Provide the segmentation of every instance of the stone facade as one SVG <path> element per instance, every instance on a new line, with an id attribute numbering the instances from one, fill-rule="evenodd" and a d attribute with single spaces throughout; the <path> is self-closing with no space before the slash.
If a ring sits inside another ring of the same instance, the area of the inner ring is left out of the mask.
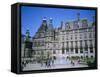
<path id="1" fill-rule="evenodd" d="M 32 46 L 32 58 L 34 59 L 41 58 L 45 59 L 48 58 L 61 59 L 61 58 L 65 59 L 73 57 L 79 57 L 81 59 L 85 58 L 83 57 L 91 58 L 95 58 L 95 22 L 89 22 L 86 18 L 82 19 L 80 19 L 79 15 L 81 14 L 77 14 L 77 19 L 75 20 L 70 21 L 66 22 L 61 21 L 61 23 L 60 27 L 56 28 L 54 28 L 53 21 L 53 20 L 51 17 L 48 22 L 46 18 L 43 18 L 42 23 L 40 27 L 34 36 L 33 36 L 31 41 L 33 45 Z M 24 42 L 22 46 L 24 47 Z M 23 54 L 26 52 L 21 53 Z"/>

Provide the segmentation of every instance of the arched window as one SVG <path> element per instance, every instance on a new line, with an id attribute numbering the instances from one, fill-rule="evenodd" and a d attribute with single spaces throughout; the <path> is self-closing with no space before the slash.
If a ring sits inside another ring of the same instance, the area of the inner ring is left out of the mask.
<path id="1" fill-rule="evenodd" d="M 64 48 L 62 48 L 62 54 L 64 54 Z"/>

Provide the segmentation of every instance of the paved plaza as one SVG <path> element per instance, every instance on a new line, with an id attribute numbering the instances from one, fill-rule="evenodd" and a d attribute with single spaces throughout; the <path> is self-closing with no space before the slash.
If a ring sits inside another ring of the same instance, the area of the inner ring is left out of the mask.
<path id="1" fill-rule="evenodd" d="M 84 64 L 80 64 L 76 62 L 75 63 L 74 65 L 72 64 L 71 63 L 69 60 L 65 61 L 66 60 L 56 60 L 52 66 L 52 63 L 50 67 L 45 66 L 45 64 L 42 65 L 42 67 L 40 63 L 30 63 L 26 64 L 26 66 L 22 69 L 25 70 L 38 70 L 49 69 L 53 69 L 66 68 L 73 68 L 84 67 L 88 67 L 88 65 Z"/>

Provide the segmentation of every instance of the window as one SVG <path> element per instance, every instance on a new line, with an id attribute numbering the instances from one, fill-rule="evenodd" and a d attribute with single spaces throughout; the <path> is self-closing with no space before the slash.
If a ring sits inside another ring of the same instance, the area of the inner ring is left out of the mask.
<path id="1" fill-rule="evenodd" d="M 75 45 L 77 49 L 78 46 L 77 41 L 75 41 Z"/>
<path id="2" fill-rule="evenodd" d="M 92 42 L 92 40 L 90 40 L 90 47 L 93 47 Z"/>
<path id="3" fill-rule="evenodd" d="M 38 50 L 37 54 L 40 55 L 40 52 Z"/>
<path id="4" fill-rule="evenodd" d="M 75 47 L 76 45 L 75 49 L 75 53 L 78 53 L 78 45 L 76 40 L 75 42 Z"/>
<path id="5" fill-rule="evenodd" d="M 88 56 L 85 57 L 88 58 Z"/>
<path id="6" fill-rule="evenodd" d="M 35 55 L 36 53 L 36 51 L 34 49 L 32 53 Z"/>
<path id="7" fill-rule="evenodd" d="M 44 53 L 45 52 L 41 51 L 41 55 L 44 55 Z"/>
<path id="8" fill-rule="evenodd" d="M 77 33 L 77 30 L 74 30 L 74 33 Z"/>
<path id="9" fill-rule="evenodd" d="M 71 52 L 73 52 L 73 48 L 71 48 Z"/>
<path id="10" fill-rule="evenodd" d="M 48 47 L 49 49 L 49 45 L 48 43 Z"/>
<path id="11" fill-rule="evenodd" d="M 56 54 L 55 50 L 54 52 L 53 50 L 53 54 Z"/>
<path id="12" fill-rule="evenodd" d="M 71 36 L 71 41 L 72 39 L 72 34 Z"/>
<path id="13" fill-rule="evenodd" d="M 66 53 L 70 52 L 69 51 L 68 47 L 67 49 L 66 47 Z"/>
<path id="14" fill-rule="evenodd" d="M 81 56 L 81 59 L 83 59 L 83 56 Z"/>
<path id="15" fill-rule="evenodd" d="M 93 37 L 95 38 L 95 33 L 93 33 Z"/>
<path id="16" fill-rule="evenodd" d="M 71 41 L 71 52 L 73 52 L 73 41 Z"/>
<path id="17" fill-rule="evenodd" d="M 75 39 L 77 39 L 77 35 L 75 35 Z"/>
<path id="18" fill-rule="evenodd" d="M 85 51 L 88 51 L 88 47 L 87 40 L 83 41 L 85 42 Z"/>
<path id="19" fill-rule="evenodd" d="M 71 41 L 71 48 L 73 48 L 73 41 Z"/>
<path id="20" fill-rule="evenodd" d="M 82 34 L 80 34 L 80 39 L 82 39 Z"/>
<path id="21" fill-rule="evenodd" d="M 84 38 L 86 39 L 87 38 L 87 34 L 85 32 L 84 34 Z"/>
<path id="22" fill-rule="evenodd" d="M 80 42 L 80 53 L 83 53 L 82 43 L 82 39 Z"/>
<path id="23" fill-rule="evenodd" d="M 83 53 L 83 48 L 81 48 L 80 51 L 80 53 Z"/>
<path id="24" fill-rule="evenodd" d="M 69 48 L 69 44 L 67 40 L 67 48 Z"/>
<path id="25" fill-rule="evenodd" d="M 56 35 L 55 40 L 58 40 L 58 37 Z"/>
<path id="26" fill-rule="evenodd" d="M 68 37 L 65 39 L 68 40 Z"/>
<path id="27" fill-rule="evenodd" d="M 68 40 L 68 36 L 66 36 L 66 40 Z"/>
<path id="28" fill-rule="evenodd" d="M 54 47 L 56 47 L 56 44 L 54 44 Z"/>
<path id="29" fill-rule="evenodd" d="M 78 48 L 75 48 L 75 53 L 78 53 Z"/>
<path id="30" fill-rule="evenodd" d="M 62 42 L 62 46 L 64 47 L 64 42 Z"/>
<path id="31" fill-rule="evenodd" d="M 88 47 L 87 48 L 86 46 L 85 51 L 88 51 Z"/>
<path id="32" fill-rule="evenodd" d="M 69 56 L 65 57 L 68 59 L 69 59 Z"/>
<path id="33" fill-rule="evenodd" d="M 91 32 L 92 32 L 92 28 L 89 28 L 88 31 Z"/>
<path id="34" fill-rule="evenodd" d="M 93 56 L 90 57 L 93 59 Z"/>
<path id="35" fill-rule="evenodd" d="M 35 42 L 36 46 L 38 46 L 38 42 Z"/>
<path id="36" fill-rule="evenodd" d="M 63 35 L 62 40 L 64 40 L 64 36 Z"/>
<path id="37" fill-rule="evenodd" d="M 41 41 L 41 46 L 44 46 L 45 45 L 44 41 Z"/>
<path id="38" fill-rule="evenodd" d="M 90 48 L 90 53 L 93 53 L 93 48 Z"/>
<path id="39" fill-rule="evenodd" d="M 53 59 L 56 59 L 56 56 L 53 56 Z"/>
<path id="40" fill-rule="evenodd" d="M 92 38 L 92 34 L 90 32 L 89 37 L 90 38 Z"/>
<path id="41" fill-rule="evenodd" d="M 62 54 L 64 54 L 64 48 L 62 48 Z"/>
<path id="42" fill-rule="evenodd" d="M 82 39 L 80 42 L 80 49 L 82 46 Z"/>

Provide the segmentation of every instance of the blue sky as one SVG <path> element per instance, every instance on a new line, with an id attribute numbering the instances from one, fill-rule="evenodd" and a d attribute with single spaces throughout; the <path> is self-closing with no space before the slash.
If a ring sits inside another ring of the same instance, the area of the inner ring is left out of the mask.
<path id="1" fill-rule="evenodd" d="M 22 34 L 25 34 L 27 29 L 29 29 L 30 33 L 30 37 L 31 35 L 33 38 L 34 34 L 35 34 L 42 23 L 42 19 L 45 17 L 46 17 L 48 22 L 50 17 L 51 18 L 53 19 L 53 25 L 54 29 L 56 27 L 60 27 L 60 25 L 61 21 L 65 22 L 67 21 L 74 20 L 78 19 L 75 17 L 77 17 L 76 15 L 79 11 L 80 15 L 80 19 L 85 18 L 89 19 L 87 20 L 91 22 L 93 21 L 93 16 L 95 16 L 95 10 L 85 10 L 71 9 L 64 9 L 60 8 L 62 9 L 56 8 L 51 8 L 37 7 L 26 6 L 22 6 L 21 9 L 21 20 L 22 30 Z"/>

